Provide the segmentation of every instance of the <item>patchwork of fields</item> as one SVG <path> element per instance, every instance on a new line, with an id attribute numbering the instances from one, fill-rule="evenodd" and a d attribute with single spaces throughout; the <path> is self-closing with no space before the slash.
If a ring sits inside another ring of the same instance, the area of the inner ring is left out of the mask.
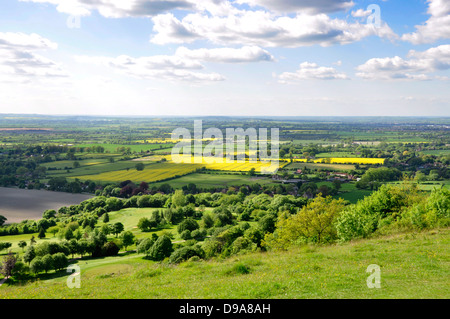
<path id="1" fill-rule="evenodd" d="M 113 182 L 119 182 L 127 180 L 136 181 L 155 182 L 164 180 L 178 176 L 183 176 L 193 172 L 202 167 L 203 166 L 196 164 L 186 164 L 164 163 L 156 163 L 147 166 L 145 170 L 141 171 L 138 171 L 134 169 L 114 171 L 91 175 L 77 176 L 78 179 L 85 180 Z"/>

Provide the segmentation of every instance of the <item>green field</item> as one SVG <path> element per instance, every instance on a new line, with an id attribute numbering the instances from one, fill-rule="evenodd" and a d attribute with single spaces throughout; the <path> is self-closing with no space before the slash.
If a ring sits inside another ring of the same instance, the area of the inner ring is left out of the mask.
<path id="1" fill-rule="evenodd" d="M 105 152 L 114 153 L 118 153 L 117 149 L 120 148 L 130 148 L 131 153 L 132 152 L 143 152 L 162 149 L 172 148 L 175 144 L 171 143 L 149 144 L 139 143 L 141 144 L 113 144 L 104 143 L 100 144 L 77 144 L 73 146 L 78 147 L 82 147 L 86 148 L 87 147 L 100 146 L 104 148 Z"/>
<path id="2" fill-rule="evenodd" d="M 343 172 L 356 169 L 355 168 L 355 166 L 351 164 L 332 164 L 310 163 L 302 163 L 299 162 L 295 163 L 291 163 L 284 167 L 286 169 L 303 169 L 306 167 L 307 169 L 316 170 L 328 170 L 341 171 Z"/>
<path id="3" fill-rule="evenodd" d="M 207 174 L 194 173 L 164 182 L 152 183 L 152 186 L 159 186 L 166 183 L 171 185 L 173 188 L 178 189 L 191 183 L 195 184 L 199 188 L 213 188 L 234 186 L 259 184 L 262 185 L 270 184 L 274 184 L 270 178 L 264 177 L 254 177 L 246 175 L 219 173 Z"/>
<path id="4" fill-rule="evenodd" d="M 7 283 L 0 287 L 0 298 L 58 298 L 111 298 L 115 299 L 132 298 L 159 298 L 163 299 L 176 298 L 250 298 L 263 299 L 328 298 L 335 299 L 384 298 L 389 299 L 420 298 L 447 299 L 450 294 L 450 287 L 444 281 L 450 274 L 450 228 L 416 233 L 407 233 L 329 246 L 305 246 L 293 248 L 287 251 L 274 251 L 263 253 L 254 253 L 232 257 L 226 260 L 197 261 L 189 261 L 176 266 L 144 260 L 141 255 L 123 254 L 117 257 L 109 257 L 97 259 L 85 259 L 76 261 L 81 269 L 81 289 L 69 289 L 66 285 L 67 273 L 56 274 L 52 271 L 40 280 L 26 285 L 11 285 Z M 381 289 L 368 289 L 366 282 L 369 275 L 366 270 L 370 264 L 379 265 L 381 270 Z"/>

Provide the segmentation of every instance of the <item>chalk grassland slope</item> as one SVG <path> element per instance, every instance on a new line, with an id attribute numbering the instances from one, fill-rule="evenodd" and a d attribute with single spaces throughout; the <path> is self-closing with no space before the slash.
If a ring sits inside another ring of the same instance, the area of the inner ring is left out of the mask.
<path id="1" fill-rule="evenodd" d="M 0 298 L 118 298 L 159 298 L 163 299 L 184 298 L 259 298 L 263 299 L 280 298 L 286 299 L 303 298 L 387 298 L 391 299 L 416 298 L 448 298 L 450 294 L 448 280 L 450 273 L 450 229 L 446 228 L 419 233 L 407 233 L 367 240 L 360 240 L 341 245 L 321 246 L 305 246 L 293 248 L 287 251 L 275 251 L 242 255 L 223 260 L 200 261 L 189 261 L 176 266 L 157 263 L 142 259 L 142 255 L 124 255 L 93 260 L 84 260 L 78 261 L 81 271 L 81 289 L 69 289 L 66 284 L 67 274 L 47 280 L 41 280 L 24 286 L 4 284 L 0 289 Z M 370 264 L 379 265 L 381 270 L 381 289 L 371 289 L 367 288 L 367 278 L 371 275 L 365 271 Z"/>

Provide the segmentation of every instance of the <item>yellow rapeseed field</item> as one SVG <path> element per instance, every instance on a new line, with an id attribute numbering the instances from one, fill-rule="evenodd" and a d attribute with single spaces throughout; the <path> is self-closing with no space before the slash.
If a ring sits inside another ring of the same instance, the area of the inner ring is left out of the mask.
<path id="1" fill-rule="evenodd" d="M 313 163 L 336 164 L 355 164 L 372 165 L 379 164 L 383 165 L 385 163 L 385 159 L 383 158 L 319 158 L 317 159 L 312 160 L 304 159 L 293 159 L 293 162 L 297 162 L 306 163 L 308 162 Z M 283 161 L 285 161 L 289 162 L 291 160 L 287 159 L 283 159 Z"/>
<path id="2" fill-rule="evenodd" d="M 202 165 L 194 164 L 186 164 L 164 163 L 159 163 L 155 164 L 149 165 L 142 171 L 138 171 L 135 169 L 113 171 L 91 175 L 77 176 L 76 178 L 83 180 L 114 182 L 119 182 L 127 180 L 136 181 L 155 182 L 164 180 L 178 176 L 182 176 L 193 172 L 202 167 Z"/>

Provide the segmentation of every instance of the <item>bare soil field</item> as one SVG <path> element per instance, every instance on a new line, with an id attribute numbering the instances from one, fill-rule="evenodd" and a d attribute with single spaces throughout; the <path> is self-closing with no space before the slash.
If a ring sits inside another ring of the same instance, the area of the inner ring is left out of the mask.
<path id="1" fill-rule="evenodd" d="M 83 194 L 74 194 L 41 190 L 32 190 L 13 188 L 6 188 L 0 187 L 0 215 L 6 216 L 7 220 L 6 223 L 12 223 L 19 222 L 26 219 L 33 220 L 37 220 L 41 218 L 44 211 L 48 209 L 53 209 L 58 210 L 60 207 L 74 205 L 94 196 Z"/>

